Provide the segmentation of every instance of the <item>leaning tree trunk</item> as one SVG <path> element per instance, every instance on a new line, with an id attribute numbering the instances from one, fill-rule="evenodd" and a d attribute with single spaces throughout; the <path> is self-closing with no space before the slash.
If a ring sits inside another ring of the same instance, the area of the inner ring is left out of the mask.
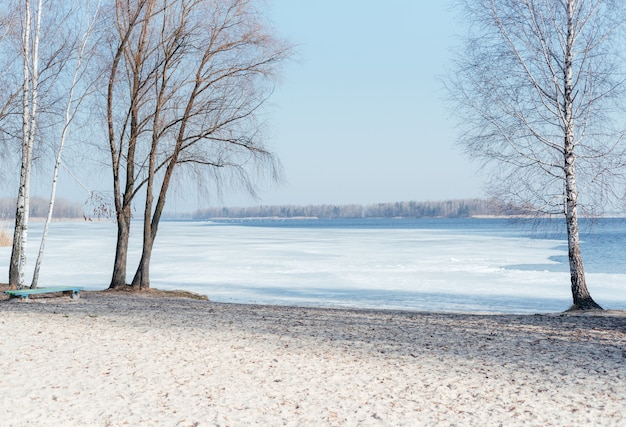
<path id="1" fill-rule="evenodd" d="M 154 240 L 154 234 L 152 228 L 151 218 L 152 206 L 152 188 L 153 184 L 151 176 L 148 182 L 147 196 L 145 205 L 142 250 L 142 255 L 132 282 L 133 289 L 138 290 L 146 290 L 150 288 L 150 281 L 149 268 L 151 260 L 152 251 Z"/>
<path id="2" fill-rule="evenodd" d="M 583 310 L 594 309 L 603 309 L 591 297 L 586 285 L 582 256 L 580 248 L 579 230 L 577 210 L 577 193 L 574 170 L 574 155 L 570 152 L 565 159 L 566 187 L 566 210 L 565 215 L 567 231 L 568 247 L 568 255 L 570 270 L 573 305 L 572 309 L 579 309 Z"/>
<path id="3" fill-rule="evenodd" d="M 170 181 L 180 153 L 180 148 L 185 127 L 184 122 L 181 127 L 178 140 L 174 151 L 166 168 L 156 204 L 153 211 L 153 206 L 154 196 L 153 196 L 155 172 L 155 164 L 158 145 L 156 139 L 153 143 L 150 156 L 149 169 L 150 170 L 147 185 L 146 200 L 144 214 L 144 228 L 142 256 L 132 283 L 133 287 L 144 291 L 150 287 L 150 282 L 149 269 L 154 242 L 156 238 L 160 221 L 166 201 L 166 197 Z M 187 113 L 190 108 L 188 104 Z"/>
<path id="4" fill-rule="evenodd" d="M 78 106 L 73 107 L 74 101 L 74 93 L 77 87 L 83 65 L 85 51 L 88 39 L 92 32 L 96 21 L 97 12 L 96 12 L 83 37 L 80 46 L 78 47 L 75 66 L 71 84 L 69 89 L 65 111 L 63 128 L 61 133 L 53 174 L 50 198 L 48 208 L 48 213 L 44 225 L 38 256 L 36 261 L 31 284 L 32 289 L 37 288 L 40 271 L 45 249 L 49 228 L 52 218 L 55 204 L 59 170 L 61 165 L 62 155 L 70 126 L 77 112 Z"/>
<path id="5" fill-rule="evenodd" d="M 118 46 L 111 67 L 108 79 L 107 100 L 107 123 L 112 165 L 115 209 L 117 226 L 117 242 L 112 277 L 109 289 L 125 288 L 126 284 L 127 257 L 131 222 L 131 206 L 134 187 L 134 149 L 136 142 L 137 131 L 136 126 L 136 115 L 132 116 L 129 141 L 128 142 L 128 152 L 126 156 L 126 177 L 125 190 L 122 196 L 122 183 L 120 175 L 122 171 L 121 162 L 124 157 L 122 153 L 124 144 L 122 142 L 124 135 L 120 135 L 119 152 L 115 133 L 114 102 L 115 96 L 114 92 L 118 68 L 123 58 L 131 34 L 140 15 L 138 11 L 130 21 Z M 136 104 L 131 106 L 132 114 L 136 113 Z M 143 2 L 138 8 L 143 8 Z"/>
<path id="6" fill-rule="evenodd" d="M 150 272 L 149 270 L 151 259 L 153 245 L 153 241 L 151 238 L 147 241 L 144 237 L 142 255 L 139 264 L 132 282 L 133 289 L 138 290 L 146 290 L 150 288 Z"/>
<path id="7" fill-rule="evenodd" d="M 578 195 L 575 176 L 575 142 L 573 109 L 574 105 L 573 82 L 573 57 L 574 35 L 574 6 L 572 1 L 567 1 L 567 8 L 568 24 L 565 54 L 564 81 L 563 117 L 564 131 L 564 160 L 565 194 L 566 201 L 565 209 L 568 243 L 568 256 L 569 260 L 573 303 L 572 309 L 602 309 L 591 297 L 587 289 L 580 245 L 577 206 Z"/>
<path id="8" fill-rule="evenodd" d="M 147 183 L 143 233 L 142 250 L 142 255 L 132 283 L 133 288 L 139 290 L 146 290 L 150 288 L 150 265 L 154 242 L 156 238 L 160 221 L 165 203 L 167 190 L 173 170 L 174 164 L 168 164 L 164 176 L 157 202 L 153 213 L 153 205 L 154 197 L 153 195 L 155 171 L 156 149 L 159 146 L 155 143 L 152 147 L 152 151 L 150 157 L 149 167 L 150 171 Z M 172 156 L 174 162 L 177 157 L 178 151 Z"/>
<path id="9" fill-rule="evenodd" d="M 117 228 L 118 230 L 115 257 L 111 282 L 108 289 L 118 289 L 126 286 L 126 272 L 129 236 L 130 230 L 130 221 L 129 216 L 117 214 Z"/>
<path id="10" fill-rule="evenodd" d="M 571 284 L 571 288 L 573 300 L 573 309 L 589 310 L 590 309 L 603 309 L 592 298 L 587 288 L 586 283 L 580 246 L 577 215 L 574 207 L 574 211 L 566 214 L 566 218 L 568 239 L 568 255 L 570 268 Z"/>

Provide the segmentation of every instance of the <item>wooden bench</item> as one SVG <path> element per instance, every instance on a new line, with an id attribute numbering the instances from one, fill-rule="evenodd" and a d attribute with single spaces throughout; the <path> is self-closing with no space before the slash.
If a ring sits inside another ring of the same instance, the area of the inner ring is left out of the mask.
<path id="1" fill-rule="evenodd" d="M 73 286 L 60 286 L 58 287 L 51 287 L 30 289 L 8 290 L 3 293 L 7 294 L 11 298 L 19 297 L 23 300 L 28 300 L 29 295 L 34 295 L 50 293 L 56 293 L 61 292 L 66 295 L 69 294 L 72 299 L 76 299 L 80 298 L 80 291 L 84 288 Z"/>

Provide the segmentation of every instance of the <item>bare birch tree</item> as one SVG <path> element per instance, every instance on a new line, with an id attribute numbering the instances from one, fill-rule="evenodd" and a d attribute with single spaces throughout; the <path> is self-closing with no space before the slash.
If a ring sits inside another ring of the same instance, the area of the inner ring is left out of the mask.
<path id="1" fill-rule="evenodd" d="M 34 7 L 30 0 L 25 0 L 22 18 L 22 44 L 23 78 L 22 94 L 23 112 L 21 169 L 16 211 L 13 243 L 9 273 L 9 286 L 20 288 L 24 286 L 24 280 L 26 261 L 26 249 L 28 233 L 29 213 L 30 183 L 32 163 L 32 156 L 35 138 L 39 84 L 39 45 L 41 28 L 42 0 L 36 0 Z"/>
<path id="2" fill-rule="evenodd" d="M 39 137 L 38 133 L 43 122 L 42 118 L 51 114 L 56 100 L 55 87 L 66 63 L 68 48 L 72 43 L 67 34 L 63 32 L 71 9 L 68 5 L 49 0 L 25 0 L 23 1 L 10 1 L 9 6 L 20 18 L 21 27 L 14 35 L 20 41 L 16 43 L 19 51 L 17 61 L 21 63 L 22 80 L 19 92 L 22 102 L 20 128 L 14 135 L 19 138 L 21 148 L 20 158 L 21 162 L 18 195 L 16 205 L 15 224 L 12 253 L 9 268 L 9 283 L 11 287 L 24 288 L 30 207 L 30 185 L 33 163 L 33 153 Z"/>
<path id="3" fill-rule="evenodd" d="M 460 141 L 469 155 L 482 160 L 491 167 L 492 184 L 497 196 L 519 206 L 532 206 L 541 213 L 565 218 L 573 309 L 600 309 L 599 305 L 592 299 L 586 283 L 579 237 L 579 209 L 585 205 L 596 212 L 618 195 L 623 184 L 625 162 L 624 127 L 619 103 L 624 95 L 624 69 L 620 54 L 625 14 L 622 2 L 607 0 L 460 0 L 459 4 L 469 24 L 469 33 L 457 59 L 454 75 L 449 82 L 449 90 L 464 124 L 464 132 Z"/>
<path id="4" fill-rule="evenodd" d="M 112 73 L 109 88 L 109 124 L 118 228 L 118 245 L 111 288 L 125 286 L 127 245 L 131 203 L 138 193 L 144 201 L 142 257 L 131 284 L 136 289 L 149 289 L 149 266 L 154 242 L 169 189 L 176 171 L 191 168 L 201 174 L 219 177 L 221 171 L 228 173 L 247 189 L 254 189 L 254 172 L 261 170 L 273 177 L 279 177 L 280 166 L 275 156 L 264 145 L 257 113 L 272 91 L 277 65 L 289 55 L 289 47 L 270 33 L 256 1 L 248 0 L 184 0 L 180 1 L 148 0 L 133 3 L 135 9 L 122 2 L 118 3 L 118 33 L 123 52 L 118 51 L 112 64 L 125 66 L 124 80 Z M 115 84 L 128 90 L 122 117 L 116 124 L 112 119 L 116 111 L 113 106 Z M 125 170 L 125 182 L 122 183 L 121 170 Z"/>
<path id="5" fill-rule="evenodd" d="M 92 53 L 90 38 L 95 30 L 98 20 L 99 0 L 92 11 L 89 2 L 82 3 L 83 8 L 76 8 L 73 12 L 77 17 L 79 21 L 87 21 L 87 25 L 78 25 L 72 28 L 77 38 L 77 43 L 71 50 L 72 54 L 67 60 L 75 65 L 71 74 L 69 87 L 65 95 L 66 103 L 62 116 L 61 127 L 53 171 L 48 210 L 43 229 L 38 255 L 35 264 L 30 288 L 37 288 L 40 270 L 44 254 L 49 227 L 54 212 L 59 170 L 62 164 L 62 154 L 72 124 L 82 103 L 90 93 L 94 82 L 87 78 L 87 71 Z M 69 66 L 65 68 L 72 69 Z"/>

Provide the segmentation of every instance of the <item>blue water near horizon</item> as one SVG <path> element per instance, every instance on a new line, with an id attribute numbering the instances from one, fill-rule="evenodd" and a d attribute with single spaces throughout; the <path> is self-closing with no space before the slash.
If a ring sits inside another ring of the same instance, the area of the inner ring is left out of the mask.
<path id="1" fill-rule="evenodd" d="M 567 300 L 555 298 L 529 297 L 530 296 L 516 297 L 504 295 L 475 295 L 462 293 L 426 292 L 422 291 L 416 292 L 379 289 L 328 289 L 292 287 L 269 287 L 265 288 L 240 286 L 229 284 L 228 291 L 236 290 L 251 296 L 250 299 L 237 299 L 230 301 L 208 295 L 211 300 L 218 302 L 226 302 L 297 306 L 307 307 L 358 308 L 394 310 L 447 312 L 496 313 L 514 313 L 518 314 L 539 313 L 551 313 L 563 311 L 569 307 Z M 623 304 L 607 308 L 626 310 L 626 300 Z"/>

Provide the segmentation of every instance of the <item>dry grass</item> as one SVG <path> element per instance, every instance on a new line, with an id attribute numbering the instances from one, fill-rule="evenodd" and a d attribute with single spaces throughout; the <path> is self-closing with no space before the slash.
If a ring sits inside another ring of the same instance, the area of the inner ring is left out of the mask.
<path id="1" fill-rule="evenodd" d="M 3 229 L 4 230 L 0 230 L 0 247 L 4 247 L 11 246 L 12 244 L 12 238 L 10 234 L 5 230 Z"/>

